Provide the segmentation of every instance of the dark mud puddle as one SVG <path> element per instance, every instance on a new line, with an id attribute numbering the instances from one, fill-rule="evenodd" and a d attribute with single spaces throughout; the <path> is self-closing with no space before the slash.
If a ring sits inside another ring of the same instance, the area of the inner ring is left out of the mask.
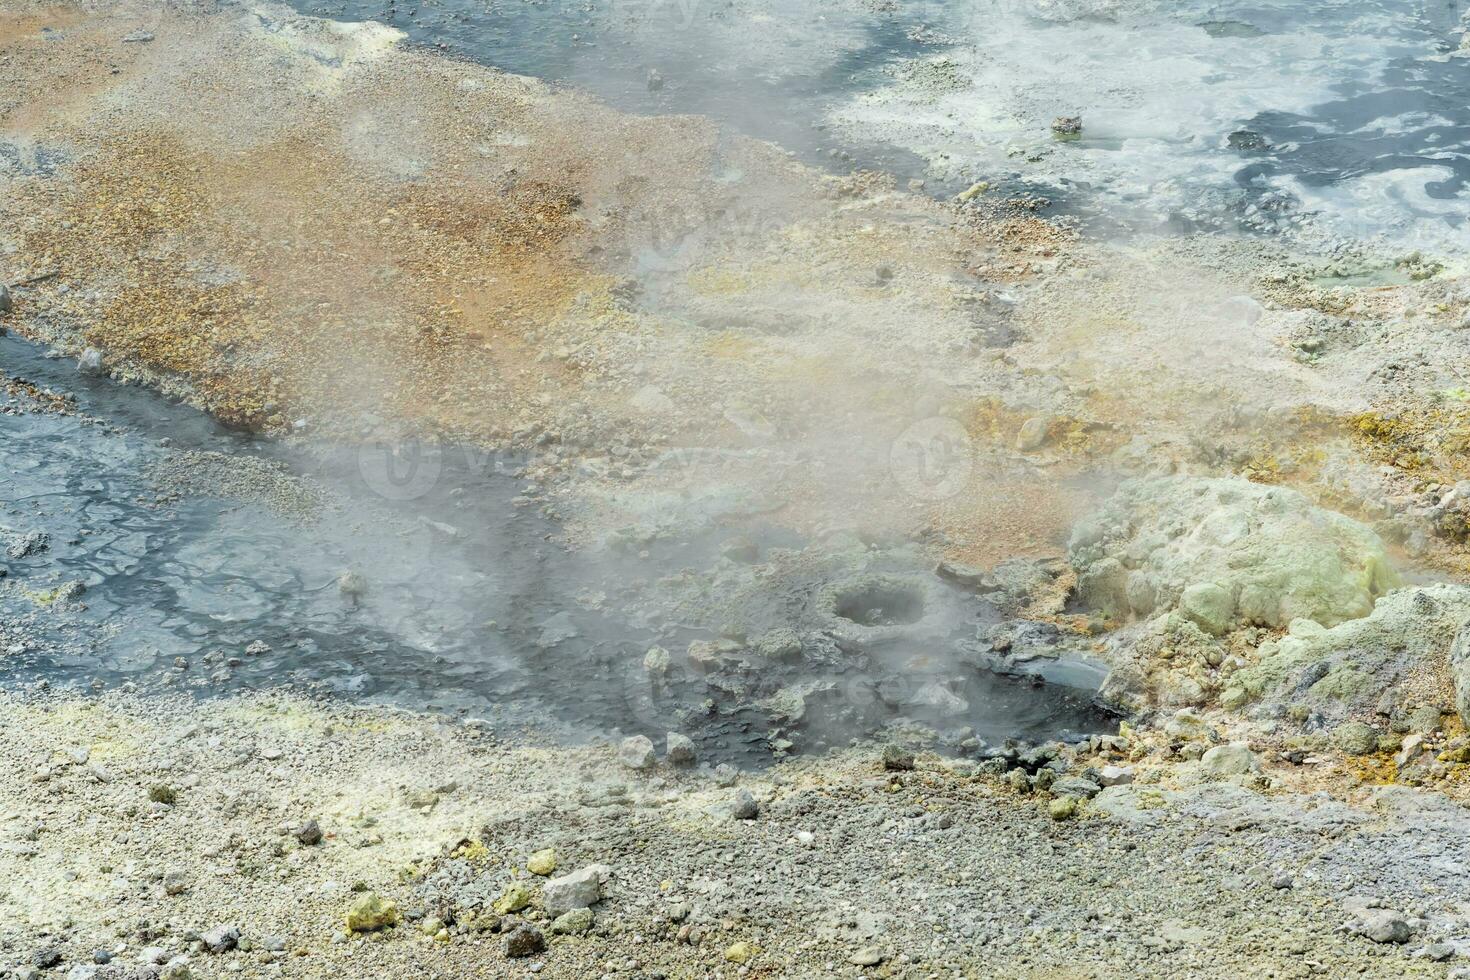
<path id="1" fill-rule="evenodd" d="M 71 360 L 49 360 L 15 338 L 0 338 L 0 371 L 76 398 L 72 414 L 0 411 L 0 535 L 7 550 L 0 562 L 0 678 L 6 686 L 177 688 L 208 694 L 286 687 L 349 699 L 486 718 L 498 726 L 560 726 L 568 736 L 684 731 L 701 744 L 707 757 L 757 761 L 776 753 L 818 750 L 906 718 L 955 748 L 1101 729 L 1109 720 L 1090 705 L 1100 673 L 1041 638 L 1026 656 L 997 654 L 985 640 L 1000 619 L 986 599 L 944 585 L 901 548 L 888 554 L 861 541 L 806 543 L 774 528 L 716 528 L 694 541 L 653 540 L 593 553 L 568 551 L 530 497 L 515 461 L 453 448 L 421 452 L 412 446 L 309 450 L 253 441 L 147 391 L 79 377 Z"/>

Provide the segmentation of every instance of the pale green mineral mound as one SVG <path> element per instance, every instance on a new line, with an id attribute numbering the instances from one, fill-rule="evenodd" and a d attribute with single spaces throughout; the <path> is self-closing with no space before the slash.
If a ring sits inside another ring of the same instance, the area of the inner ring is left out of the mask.
<path id="1" fill-rule="evenodd" d="M 1287 635 L 1260 645 L 1256 662 L 1232 672 L 1220 701 L 1233 708 L 1258 701 L 1289 715 L 1311 715 L 1326 721 L 1338 721 L 1404 705 L 1410 697 L 1398 695 L 1401 685 L 1417 678 L 1419 682 L 1408 686 L 1415 692 L 1434 687 L 1433 677 L 1447 668 L 1455 672 L 1462 715 L 1470 705 L 1470 655 L 1461 652 L 1470 646 L 1465 626 L 1470 617 L 1470 587 L 1444 584 L 1400 589 L 1380 599 L 1370 615 L 1328 628 L 1303 618 L 1293 622 Z"/>
<path id="2" fill-rule="evenodd" d="M 1151 617 L 1177 610 L 1207 633 L 1217 636 L 1247 623 L 1280 627 L 1302 618 L 1327 627 L 1369 615 L 1376 599 L 1398 584 L 1379 537 L 1364 524 L 1319 507 L 1297 491 L 1230 478 L 1166 477 L 1131 480 L 1123 484 L 1105 506 L 1075 528 L 1068 548 L 1078 575 L 1078 597 L 1084 607 L 1116 618 Z"/>

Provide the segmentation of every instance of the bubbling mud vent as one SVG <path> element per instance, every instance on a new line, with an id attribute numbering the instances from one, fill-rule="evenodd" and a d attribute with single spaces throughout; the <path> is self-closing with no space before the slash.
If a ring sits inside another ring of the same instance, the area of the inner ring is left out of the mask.
<path id="1" fill-rule="evenodd" d="M 79 380 L 70 361 L 48 360 L 18 339 L 1 338 L 6 376 L 57 394 L 65 411 L 42 411 L 29 398 L 11 398 L 0 519 L 9 549 L 0 590 L 6 684 L 183 689 L 205 696 L 290 685 L 337 697 L 487 719 L 498 727 L 532 724 L 578 738 L 596 734 L 689 734 L 707 758 L 752 764 L 797 751 L 816 751 L 894 724 L 920 727 L 957 752 L 1012 738 L 1038 739 L 1097 731 L 1109 716 L 1091 703 L 1099 679 L 1080 658 L 1047 656 L 1049 670 L 1067 660 L 1083 670 L 1050 683 L 1034 664 L 995 657 L 986 638 L 1004 622 L 994 603 L 936 578 L 916 550 L 847 533 L 812 541 L 758 522 L 675 540 L 613 541 L 599 551 L 572 550 L 557 541 L 559 527 L 530 504 L 517 458 L 452 445 L 280 446 L 231 432 L 153 394 L 101 380 Z"/>

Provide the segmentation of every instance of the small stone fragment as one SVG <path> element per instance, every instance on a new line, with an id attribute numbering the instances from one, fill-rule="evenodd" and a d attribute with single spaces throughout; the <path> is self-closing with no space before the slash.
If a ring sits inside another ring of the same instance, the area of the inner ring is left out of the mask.
<path id="1" fill-rule="evenodd" d="M 1380 909 L 1369 911 L 1357 925 L 1355 931 L 1374 942 L 1382 944 L 1406 944 L 1412 937 L 1414 931 L 1402 914 L 1391 910 Z"/>
<path id="2" fill-rule="evenodd" d="M 506 886 L 500 898 L 496 900 L 493 906 L 495 912 L 501 915 L 505 915 L 521 911 L 531 904 L 532 898 L 531 892 L 525 885 L 518 882 L 512 882 Z"/>
<path id="3" fill-rule="evenodd" d="M 1076 815 L 1078 807 L 1078 798 L 1073 796 L 1064 796 L 1049 801 L 1048 811 L 1053 820 L 1062 821 L 1071 819 Z"/>
<path id="4" fill-rule="evenodd" d="M 317 820 L 310 819 L 293 830 L 293 834 L 300 843 L 306 846 L 314 846 L 321 843 L 324 835 Z"/>
<path id="5" fill-rule="evenodd" d="M 643 770 L 653 767 L 656 761 L 656 752 L 650 739 L 645 736 L 637 735 L 624 739 L 619 749 L 618 756 L 619 760 L 625 767 L 637 770 Z"/>
<path id="6" fill-rule="evenodd" d="M 915 767 L 914 755 L 897 744 L 891 743 L 884 746 L 882 753 L 882 766 L 887 771 L 912 771 Z"/>
<path id="7" fill-rule="evenodd" d="M 1257 768 L 1257 762 L 1254 754 L 1245 743 L 1232 743 L 1224 745 L 1215 746 L 1204 753 L 1201 759 L 1204 775 L 1211 779 L 1224 779 L 1252 772 Z"/>
<path id="8" fill-rule="evenodd" d="M 693 741 L 686 736 L 679 733 L 669 732 L 666 737 L 666 758 L 669 763 L 678 766 L 693 766 L 697 760 L 697 752 Z"/>
<path id="9" fill-rule="evenodd" d="M 534 874 L 544 877 L 553 873 L 557 866 L 557 854 L 554 848 L 545 848 L 532 853 L 527 862 L 527 870 Z"/>
<path id="10" fill-rule="evenodd" d="M 550 932 L 559 935 L 575 935 L 584 933 L 591 929 L 594 922 L 594 914 L 590 908 L 580 908 L 571 910 L 557 917 L 550 926 Z"/>
<path id="11" fill-rule="evenodd" d="M 1373 754 L 1378 750 L 1379 732 L 1372 726 L 1360 721 L 1351 721 L 1338 726 L 1332 733 L 1332 740 L 1335 746 L 1346 754 L 1359 756 Z"/>
<path id="12" fill-rule="evenodd" d="M 1033 417 L 1024 422 L 1017 436 L 1016 447 L 1019 451 L 1026 452 L 1033 451 L 1042 447 L 1047 442 L 1050 425 L 1049 419 L 1042 417 Z"/>
<path id="13" fill-rule="evenodd" d="M 94 348 L 86 348 L 79 357 L 77 369 L 82 375 L 93 376 L 102 375 L 105 371 L 105 362 L 102 352 Z"/>
<path id="14" fill-rule="evenodd" d="M 591 865 L 564 876 L 548 880 L 542 888 L 542 900 L 547 912 L 554 917 L 577 908 L 586 908 L 602 900 L 602 886 L 611 873 L 611 869 L 604 865 Z"/>
<path id="15" fill-rule="evenodd" d="M 747 963 L 757 955 L 759 948 L 753 944 L 745 941 L 737 941 L 725 949 L 724 959 L 729 962 L 742 965 Z"/>
<path id="16" fill-rule="evenodd" d="M 546 943 L 544 937 L 540 930 L 529 924 L 523 923 L 507 935 L 503 941 L 504 954 L 509 958 L 524 958 L 546 950 Z"/>
<path id="17" fill-rule="evenodd" d="M 375 893 L 368 892 L 356 900 L 346 915 L 346 925 L 348 932 L 368 932 L 380 930 L 397 924 L 401 919 L 396 905 L 392 900 L 383 899 Z"/>
<path id="18" fill-rule="evenodd" d="M 856 952 L 850 956 L 848 962 L 853 965 L 865 967 L 876 966 L 882 963 L 886 957 L 877 947 L 866 947 Z"/>
<path id="19" fill-rule="evenodd" d="M 237 945 L 240 938 L 240 929 L 232 925 L 219 925 L 201 934 L 200 939 L 209 953 L 221 954 L 234 949 Z"/>

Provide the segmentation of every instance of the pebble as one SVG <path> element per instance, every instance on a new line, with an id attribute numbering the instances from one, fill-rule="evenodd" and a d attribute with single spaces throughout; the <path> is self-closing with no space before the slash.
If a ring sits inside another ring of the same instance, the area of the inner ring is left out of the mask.
<path id="1" fill-rule="evenodd" d="M 310 819 L 294 829 L 293 834 L 300 843 L 306 846 L 314 846 L 320 844 L 323 839 L 323 833 L 318 821 L 314 819 Z"/>
<path id="2" fill-rule="evenodd" d="M 666 737 L 666 759 L 670 764 L 678 766 L 694 766 L 697 761 L 697 753 L 695 745 L 691 739 L 679 733 L 669 732 Z"/>
<path id="3" fill-rule="evenodd" d="M 207 950 L 212 953 L 217 954 L 228 952 L 236 947 L 240 938 L 240 929 L 232 925 L 219 925 L 201 934 L 200 938 Z"/>
<path id="4" fill-rule="evenodd" d="M 886 957 L 877 947 L 866 947 L 856 952 L 850 956 L 848 962 L 853 965 L 865 967 L 876 966 L 882 963 Z"/>
<path id="5" fill-rule="evenodd" d="M 638 735 L 625 738 L 619 748 L 618 757 L 621 764 L 628 768 L 636 770 L 644 770 L 652 767 L 656 761 L 656 755 L 654 747 L 650 739 L 645 736 Z"/>
<path id="6" fill-rule="evenodd" d="M 501 915 L 505 915 L 521 911 L 530 905 L 532 900 L 531 892 L 523 883 L 513 882 L 506 886 L 501 896 L 493 905 L 494 911 Z"/>
<path id="7" fill-rule="evenodd" d="M 744 941 L 737 941 L 726 948 L 723 955 L 726 961 L 742 965 L 747 963 L 756 956 L 759 950 L 754 944 Z"/>
<path id="8" fill-rule="evenodd" d="M 534 955 L 547 949 L 545 939 L 541 931 L 532 925 L 523 923 L 503 938 L 503 953 L 509 958 L 522 958 Z"/>
<path id="9" fill-rule="evenodd" d="M 584 933 L 591 929 L 594 921 L 594 915 L 591 909 L 586 907 L 568 911 L 557 917 L 550 926 L 549 930 L 552 934 L 563 935 L 571 935 Z"/>
<path id="10" fill-rule="evenodd" d="M 1135 772 L 1132 767 L 1124 767 L 1113 765 L 1107 765 L 1101 769 L 1098 781 L 1102 787 L 1106 787 L 1131 784 L 1134 780 Z"/>
<path id="11" fill-rule="evenodd" d="M 603 896 L 602 889 L 604 881 L 611 876 L 611 869 L 604 865 L 591 865 L 564 876 L 548 880 L 542 888 L 542 900 L 547 912 L 554 917 L 578 908 L 585 908 L 600 902 Z"/>
<path id="12" fill-rule="evenodd" d="M 1243 743 L 1231 743 L 1213 747 L 1204 753 L 1201 759 L 1204 776 L 1213 779 L 1224 779 L 1232 776 L 1243 775 L 1257 769 L 1255 754 Z"/>
<path id="13" fill-rule="evenodd" d="M 741 789 L 736 792 L 734 796 L 724 804 L 724 811 L 735 820 L 755 820 L 759 814 L 759 805 L 748 790 Z"/>
<path id="14" fill-rule="evenodd" d="M 13 309 L 13 300 L 9 289 L 5 284 L 0 284 L 0 313 L 10 313 Z"/>
<path id="15" fill-rule="evenodd" d="M 369 892 L 357 899 L 353 904 L 346 917 L 346 927 L 349 932 L 368 932 L 380 930 L 396 924 L 401 919 L 396 905 L 393 901 L 382 898 L 375 893 Z"/>
<path id="16" fill-rule="evenodd" d="M 97 376 L 102 374 L 106 371 L 103 353 L 95 348 L 86 348 L 79 358 L 77 368 L 80 374 L 91 376 Z"/>
<path id="17" fill-rule="evenodd" d="M 884 746 L 882 753 L 882 765 L 885 771 L 911 771 L 916 767 L 913 753 L 904 749 L 899 745 L 890 743 Z"/>
<path id="18" fill-rule="evenodd" d="M 1355 931 L 1376 943 L 1385 944 L 1405 944 L 1412 938 L 1414 931 L 1404 916 L 1395 910 L 1370 910 L 1356 926 Z"/>
<path id="19" fill-rule="evenodd" d="M 545 848 L 532 853 L 527 862 L 527 870 L 536 875 L 544 877 L 551 875 L 556 869 L 558 863 L 557 854 L 554 848 Z"/>

